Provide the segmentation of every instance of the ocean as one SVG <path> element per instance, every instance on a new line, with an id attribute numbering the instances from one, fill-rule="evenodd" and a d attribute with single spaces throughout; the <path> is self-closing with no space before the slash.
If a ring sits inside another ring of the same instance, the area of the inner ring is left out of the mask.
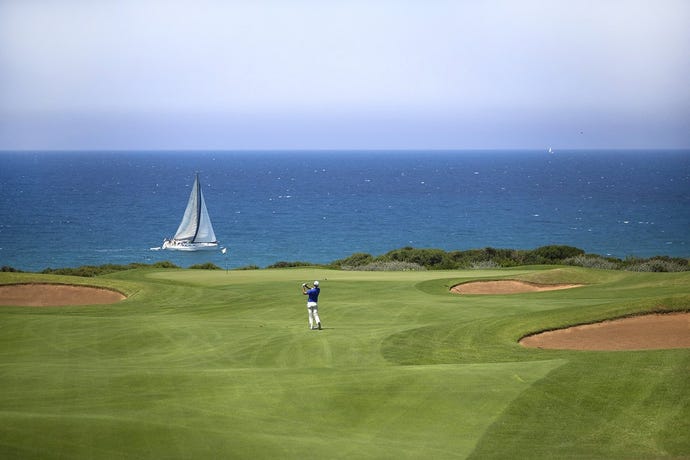
<path id="1" fill-rule="evenodd" d="M 254 265 L 262 267 L 281 261 L 331 262 L 360 251 L 376 255 L 405 246 L 462 250 L 487 247 L 525 249 L 554 244 L 577 246 L 589 253 L 619 257 L 690 256 L 690 151 L 587 151 L 467 151 L 171 152 L 0 152 L 0 265 L 29 271 L 84 265 L 146 263 L 168 260 L 184 267 L 209 261 L 225 269 Z M 219 242 L 229 250 L 224 256 L 220 251 L 189 253 L 150 250 L 175 233 L 184 211 L 195 173 L 199 173 L 209 213 Z"/>

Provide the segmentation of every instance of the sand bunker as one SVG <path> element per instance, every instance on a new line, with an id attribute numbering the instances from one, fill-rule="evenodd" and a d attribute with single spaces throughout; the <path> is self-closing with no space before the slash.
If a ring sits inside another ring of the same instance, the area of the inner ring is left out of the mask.
<path id="1" fill-rule="evenodd" d="M 598 350 L 603 351 L 690 348 L 690 313 L 669 313 L 638 316 L 573 327 L 540 333 L 523 338 L 520 342 L 523 346 L 536 348 L 578 350 Z"/>
<path id="2" fill-rule="evenodd" d="M 114 303 L 126 298 L 123 294 L 109 289 L 83 286 L 54 284 L 16 284 L 12 285 L 0 285 L 0 306 L 61 306 L 107 304 Z"/>
<path id="3" fill-rule="evenodd" d="M 459 294 L 509 294 L 535 292 L 567 289 L 584 286 L 580 284 L 540 284 L 514 280 L 498 280 L 496 281 L 479 281 L 460 284 L 452 287 L 451 292 Z"/>

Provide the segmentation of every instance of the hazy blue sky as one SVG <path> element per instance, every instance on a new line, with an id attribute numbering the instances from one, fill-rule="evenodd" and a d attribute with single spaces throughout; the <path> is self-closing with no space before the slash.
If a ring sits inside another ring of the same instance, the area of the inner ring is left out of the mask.
<path id="1" fill-rule="evenodd" d="M 690 147 L 690 1 L 686 0 L 476 0 L 378 0 L 330 1 L 326 0 L 178 1 L 0 0 L 0 149 L 274 149 L 331 148 L 571 148 Z"/>

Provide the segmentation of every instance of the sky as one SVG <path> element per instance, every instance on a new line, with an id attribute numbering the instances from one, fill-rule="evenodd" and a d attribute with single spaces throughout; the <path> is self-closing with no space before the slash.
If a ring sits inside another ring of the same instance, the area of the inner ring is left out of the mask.
<path id="1" fill-rule="evenodd" d="M 0 150 L 136 150 L 177 149 L 181 150 L 404 149 L 690 148 L 690 1 L 684 0 L 252 0 L 160 0 L 0 0 Z"/>

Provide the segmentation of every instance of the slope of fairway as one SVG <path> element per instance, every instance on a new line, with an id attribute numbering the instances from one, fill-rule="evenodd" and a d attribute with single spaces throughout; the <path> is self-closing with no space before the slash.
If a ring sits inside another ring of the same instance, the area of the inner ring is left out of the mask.
<path id="1" fill-rule="evenodd" d="M 126 292 L 129 298 L 113 305 L 48 308 L 0 307 L 0 458 L 554 458 L 680 457 L 690 455 L 687 439 L 690 391 L 684 381 L 690 361 L 690 350 L 606 353 L 527 349 L 516 342 L 527 333 L 645 311 L 685 310 L 690 305 L 689 274 L 637 274 L 568 268 L 522 267 L 511 270 L 371 273 L 331 271 L 318 268 L 246 271 L 132 270 L 90 280 L 26 274 L 0 274 L 0 282 L 85 282 Z M 575 283 L 587 285 L 578 289 L 499 296 L 460 296 L 450 293 L 450 286 L 474 279 L 520 279 L 534 283 Z M 309 331 L 301 282 L 321 280 L 320 309 L 324 330 Z"/>

